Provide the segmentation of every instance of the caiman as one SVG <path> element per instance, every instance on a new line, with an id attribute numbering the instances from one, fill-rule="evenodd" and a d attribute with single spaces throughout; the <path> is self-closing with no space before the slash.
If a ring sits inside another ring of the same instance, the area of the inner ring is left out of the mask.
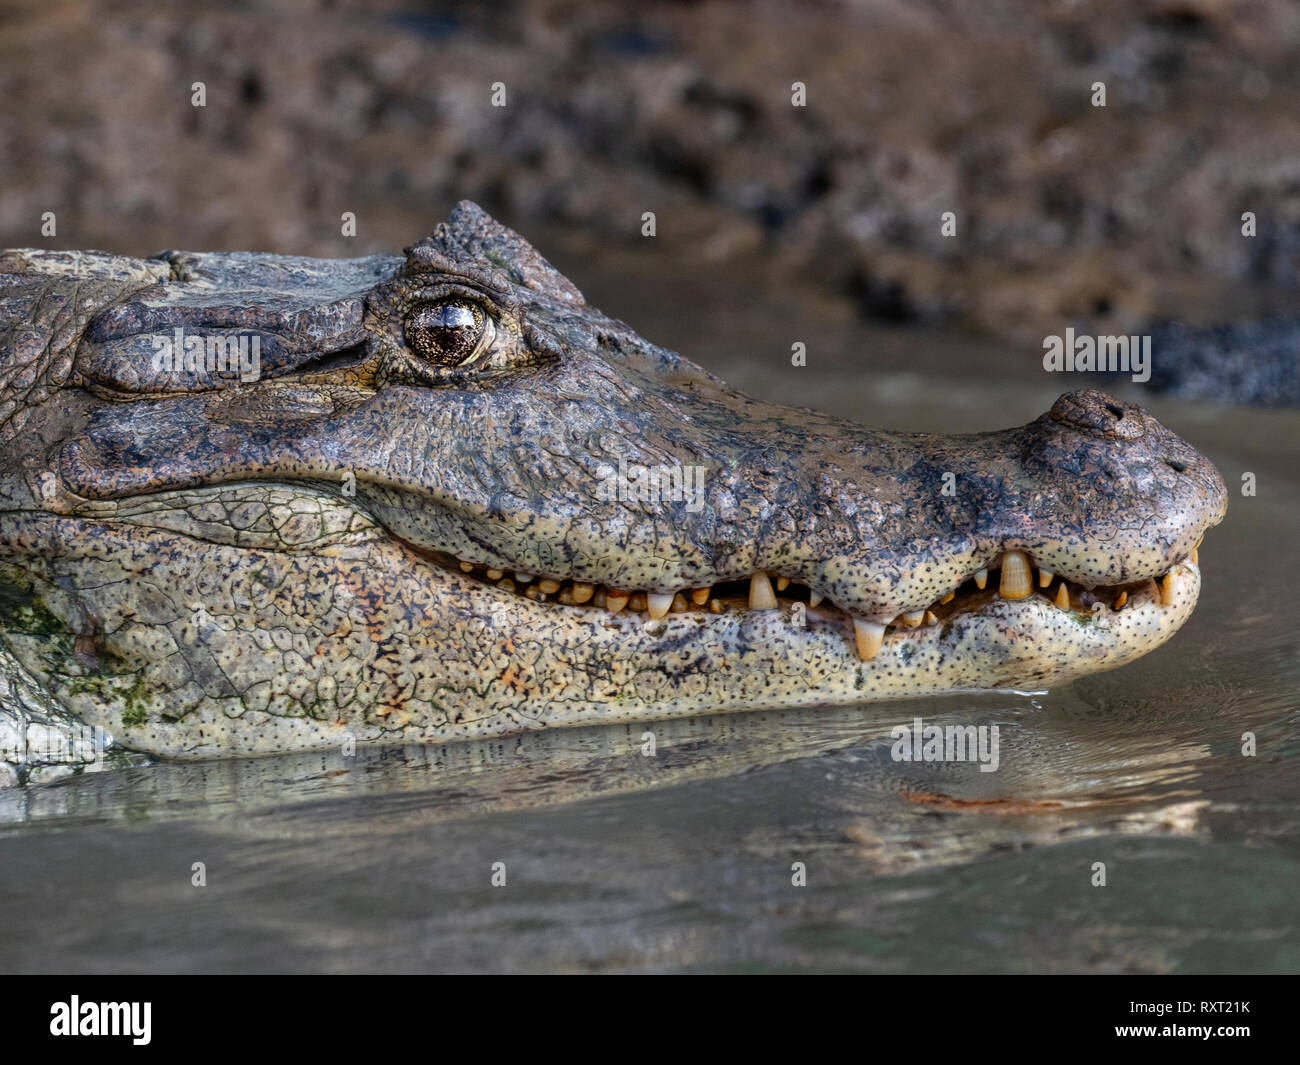
<path id="1" fill-rule="evenodd" d="M 1037 689 L 1126 663 L 1164 643 L 1190 615 L 1201 587 L 1197 545 L 1226 512 L 1226 490 L 1213 464 L 1141 408 L 1094 390 L 1069 392 L 1028 426 L 969 436 L 876 431 L 813 411 L 756 401 L 600 312 L 519 236 L 467 201 L 404 255 L 328 260 L 265 254 L 166 252 L 145 260 L 94 252 L 15 250 L 0 254 L 0 735 L 96 726 L 124 749 L 178 757 L 248 754 L 390 740 L 438 741 L 561 726 L 997 688 Z"/>

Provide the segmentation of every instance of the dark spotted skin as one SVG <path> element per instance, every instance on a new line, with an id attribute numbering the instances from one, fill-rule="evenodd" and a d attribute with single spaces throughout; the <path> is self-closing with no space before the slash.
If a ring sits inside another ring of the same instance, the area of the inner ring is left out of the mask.
<path id="1" fill-rule="evenodd" d="M 1194 605 L 1200 576 L 1188 555 L 1224 512 L 1226 493 L 1213 465 L 1141 409 L 1093 391 L 1070 393 L 1026 427 L 966 437 L 877 432 L 815 412 L 754 401 L 597 311 L 523 240 L 466 202 L 403 259 L 311 260 L 262 255 L 171 252 L 151 261 L 39 252 L 4 252 L 0 288 L 6 330 L 0 353 L 0 585 L 6 669 L 64 713 L 108 728 L 128 747 L 180 755 L 274 750 L 382 738 L 441 739 L 551 725 L 1051 682 L 1125 662 L 1168 639 Z M 1127 585 L 1177 570 L 1177 593 L 1088 625 L 1040 599 L 991 601 L 931 627 L 889 638 L 874 661 L 858 660 L 850 615 L 881 623 L 928 606 L 1013 547 L 1084 588 Z M 461 572 L 454 561 L 629 591 L 680 592 L 771 571 L 826 597 L 820 608 L 674 613 L 663 619 L 532 600 Z M 176 334 L 257 339 L 262 357 L 256 381 L 236 369 L 158 369 L 156 346 Z M 602 490 L 618 465 L 700 471 L 701 495 L 650 502 Z"/>

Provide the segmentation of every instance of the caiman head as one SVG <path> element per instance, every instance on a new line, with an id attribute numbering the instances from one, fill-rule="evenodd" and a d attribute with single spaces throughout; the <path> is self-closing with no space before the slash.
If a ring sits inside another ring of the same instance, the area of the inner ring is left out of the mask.
<path id="1" fill-rule="evenodd" d="M 404 256 L 333 261 L 250 254 L 168 253 L 142 261 L 94 253 L 6 252 L 0 407 L 5 439 L 0 494 L 0 616 L 7 659 L 61 707 L 137 749 L 180 755 L 268 751 L 388 738 L 438 740 L 539 727 L 991 688 L 1035 688 L 1120 665 L 1160 645 L 1186 620 L 1199 594 L 1198 542 L 1225 515 L 1226 489 L 1211 463 L 1140 408 L 1092 390 L 1069 393 L 1029 426 L 978 435 L 947 436 L 875 431 L 815 412 L 753 400 L 597 311 L 522 239 L 467 202 Z"/>

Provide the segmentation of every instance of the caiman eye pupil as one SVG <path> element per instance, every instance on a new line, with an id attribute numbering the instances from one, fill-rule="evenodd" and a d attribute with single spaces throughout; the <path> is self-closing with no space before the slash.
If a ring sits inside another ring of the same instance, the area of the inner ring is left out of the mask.
<path id="1" fill-rule="evenodd" d="M 467 301 L 448 301 L 415 309 L 406 319 L 406 335 L 408 344 L 422 358 L 438 365 L 450 367 L 462 365 L 476 353 L 485 328 L 484 313 L 482 309 Z"/>

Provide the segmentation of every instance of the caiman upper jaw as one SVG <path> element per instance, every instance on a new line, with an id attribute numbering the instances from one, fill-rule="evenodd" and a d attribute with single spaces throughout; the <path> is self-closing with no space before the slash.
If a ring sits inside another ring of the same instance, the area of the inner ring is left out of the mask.
<path id="1" fill-rule="evenodd" d="M 917 477 L 921 503 L 937 498 L 942 464 L 958 470 L 967 499 L 953 501 L 953 511 L 920 529 L 895 521 L 891 541 L 887 522 L 908 497 L 892 495 L 898 479 L 867 471 L 853 489 L 886 506 L 886 521 L 861 527 L 859 544 L 819 558 L 816 520 L 794 556 L 780 543 L 751 549 L 759 564 L 784 554 L 788 562 L 740 573 L 732 569 L 697 570 L 676 583 L 670 578 L 638 586 L 612 582 L 598 564 L 542 571 L 538 580 L 527 561 L 511 558 L 484 561 L 478 550 L 454 559 L 462 571 L 543 604 L 645 613 L 653 621 L 671 613 L 755 611 L 777 609 L 782 595 L 813 610 L 832 604 L 852 621 L 859 658 L 871 661 L 889 633 L 947 624 L 955 615 L 979 610 L 995 602 L 1044 601 L 1050 608 L 1092 618 L 1100 607 L 1117 612 L 1136 602 L 1167 608 L 1174 604 L 1206 529 L 1223 518 L 1227 493 L 1213 465 L 1140 408 L 1092 389 L 1062 396 L 1049 413 L 1029 427 L 957 441 L 968 449 L 978 440 L 980 457 L 934 463 L 935 473 Z M 859 559 L 869 568 L 894 575 L 890 585 L 873 593 L 887 610 L 863 606 L 864 588 L 844 578 L 863 571 Z M 790 506 L 818 518 L 815 491 L 784 492 Z M 915 470 L 917 449 L 911 440 L 897 446 L 898 464 Z M 951 529 L 949 543 L 934 547 L 934 531 Z M 852 441 L 856 428 L 828 422 L 821 430 L 840 429 Z M 760 406 L 759 414 L 783 409 Z M 923 438 L 932 446 L 943 438 Z"/>

